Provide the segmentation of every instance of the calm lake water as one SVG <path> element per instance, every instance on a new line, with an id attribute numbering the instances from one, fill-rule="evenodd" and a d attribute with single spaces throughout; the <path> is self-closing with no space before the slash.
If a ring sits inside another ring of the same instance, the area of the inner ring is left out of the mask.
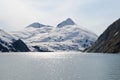
<path id="1" fill-rule="evenodd" d="M 94 54 L 88 53 L 90 54 L 82 53 L 70 52 L 72 53 L 67 52 L 69 53 L 8 53 L 0 54 L 0 80 L 120 80 L 120 54 Z"/>

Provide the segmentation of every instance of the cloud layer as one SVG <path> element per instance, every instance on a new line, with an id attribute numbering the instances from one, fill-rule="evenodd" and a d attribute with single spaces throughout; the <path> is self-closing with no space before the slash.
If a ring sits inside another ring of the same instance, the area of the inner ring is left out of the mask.
<path id="1" fill-rule="evenodd" d="M 0 3 L 0 11 L 1 9 L 0 16 L 0 28 L 10 30 L 18 30 L 22 29 L 26 26 L 34 22 L 39 22 L 45 24 L 49 24 L 55 26 L 60 22 L 69 17 L 73 19 L 77 23 L 82 26 L 87 28 L 92 31 L 98 34 L 98 35 L 102 33 L 107 27 L 110 24 L 115 20 L 119 18 L 120 16 L 119 17 L 120 12 L 118 8 L 120 7 L 119 5 L 120 1 L 118 0 L 115 1 L 111 0 L 106 0 L 102 1 L 98 0 L 61 0 L 1 0 Z"/>

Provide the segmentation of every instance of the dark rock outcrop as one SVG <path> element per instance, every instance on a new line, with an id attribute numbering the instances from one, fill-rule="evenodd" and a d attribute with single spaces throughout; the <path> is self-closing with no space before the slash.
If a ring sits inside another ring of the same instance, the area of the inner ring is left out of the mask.
<path id="1" fill-rule="evenodd" d="M 1 40 L 0 41 L 0 52 L 29 52 L 30 51 L 26 44 L 21 40 L 16 40 L 16 41 L 12 43 L 8 43 Z"/>
<path id="2" fill-rule="evenodd" d="M 30 51 L 26 44 L 21 40 L 19 40 L 21 39 L 17 40 L 13 43 L 12 44 L 13 46 L 16 50 L 16 52 L 29 52 Z"/>
<path id="3" fill-rule="evenodd" d="M 9 50 L 1 44 L 0 45 L 0 51 L 3 52 L 9 52 Z"/>
<path id="4" fill-rule="evenodd" d="M 35 51 L 40 52 L 54 52 L 47 49 L 48 48 L 43 48 L 38 46 L 33 46 L 34 49 L 35 47 Z"/>
<path id="5" fill-rule="evenodd" d="M 93 46 L 88 49 L 87 52 L 91 52 L 102 53 L 120 53 L 120 19 L 119 19 L 116 21 L 107 28 L 104 32 L 98 39 Z"/>
<path id="6" fill-rule="evenodd" d="M 15 52 L 16 50 L 12 45 L 11 43 L 8 43 L 0 39 L 0 52 Z"/>
<path id="7" fill-rule="evenodd" d="M 57 28 L 62 28 L 63 26 L 70 25 L 75 25 L 75 22 L 70 18 L 66 19 L 66 20 L 62 22 L 57 25 Z"/>
<path id="8" fill-rule="evenodd" d="M 26 52 L 30 51 L 26 44 L 21 40 L 19 39 L 20 40 L 16 40 L 14 37 L 3 30 L 0 29 L 0 52 Z"/>

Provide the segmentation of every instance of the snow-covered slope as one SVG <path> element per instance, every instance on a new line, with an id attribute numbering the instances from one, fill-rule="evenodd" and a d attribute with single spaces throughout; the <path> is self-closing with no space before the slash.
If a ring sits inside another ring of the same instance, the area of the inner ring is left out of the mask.
<path id="1" fill-rule="evenodd" d="M 4 31 L 2 30 L 0 30 L 0 52 L 5 52 L 14 51 L 15 50 L 13 46 L 12 47 L 12 42 L 16 40 L 10 35 Z"/>
<path id="2" fill-rule="evenodd" d="M 11 33 L 15 36 L 14 37 L 22 39 L 28 46 L 29 44 L 30 49 L 33 51 L 42 51 L 40 50 L 45 51 L 82 51 L 87 48 L 91 46 L 96 40 L 97 38 L 96 34 L 93 33 L 85 29 L 78 25 L 73 21 L 71 21 L 73 20 L 69 18 L 64 21 L 60 23 L 55 27 L 45 25 L 38 23 L 34 23 L 27 27 L 23 30 L 18 32 L 13 32 Z"/>
<path id="3" fill-rule="evenodd" d="M 14 41 L 14 40 L 13 36 L 12 36 L 4 31 L 0 29 L 0 40 L 1 40 L 5 42 L 10 43 L 13 41 Z"/>
<path id="4" fill-rule="evenodd" d="M 17 40 L 14 37 L 4 31 L 0 29 L 0 52 L 21 52 L 21 51 L 29 51 L 29 49 L 28 48 L 26 48 L 27 47 L 22 40 Z M 24 47 L 24 49 L 22 48 L 20 49 L 21 44 L 23 48 Z M 18 46 L 15 45 L 18 45 Z M 18 47 L 19 46 L 19 47 Z"/>
<path id="5" fill-rule="evenodd" d="M 38 33 L 40 37 L 42 34 L 48 33 L 54 28 L 52 26 L 40 24 L 41 23 L 34 23 L 28 26 L 24 29 L 20 31 L 17 31 L 11 32 L 15 38 L 19 38 L 24 40 L 29 39 L 38 35 Z"/>

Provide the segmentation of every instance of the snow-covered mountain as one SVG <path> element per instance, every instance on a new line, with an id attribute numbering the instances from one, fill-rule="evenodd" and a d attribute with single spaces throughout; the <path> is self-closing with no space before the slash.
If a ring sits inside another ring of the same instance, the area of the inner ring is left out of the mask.
<path id="1" fill-rule="evenodd" d="M 29 51 L 29 50 L 23 41 L 19 39 L 20 40 L 17 40 L 12 36 L 4 31 L 0 29 L 0 52 L 22 52 Z M 22 46 L 22 47 L 21 48 L 21 46 Z"/>
<path id="2" fill-rule="evenodd" d="M 19 38 L 24 40 L 29 39 L 33 37 L 34 37 L 39 34 L 40 37 L 42 33 L 43 34 L 48 33 L 52 30 L 53 27 L 48 25 L 44 25 L 36 22 L 28 26 L 24 29 L 20 31 L 17 31 L 11 32 L 15 38 Z"/>
<path id="3" fill-rule="evenodd" d="M 15 38 L 19 38 L 23 40 L 29 47 L 31 50 L 32 51 L 82 51 L 87 48 L 91 46 L 96 40 L 97 39 L 97 35 L 82 27 L 76 24 L 72 19 L 69 18 L 64 21 L 60 23 L 55 27 L 47 25 L 45 25 L 38 23 L 37 22 L 32 24 L 28 26 L 24 29 L 20 31 L 12 32 L 11 32 Z"/>

